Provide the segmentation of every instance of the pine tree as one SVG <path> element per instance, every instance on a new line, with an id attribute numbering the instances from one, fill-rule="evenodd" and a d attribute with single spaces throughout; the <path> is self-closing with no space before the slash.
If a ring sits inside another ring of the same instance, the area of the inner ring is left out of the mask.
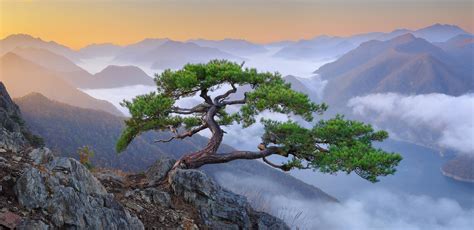
<path id="1" fill-rule="evenodd" d="M 126 127 L 117 144 L 117 152 L 123 151 L 138 134 L 152 130 L 171 130 L 172 136 L 168 139 L 157 142 L 166 142 L 188 138 L 207 129 L 212 134 L 206 146 L 198 151 L 187 154 L 177 161 L 175 168 L 198 168 L 204 165 L 222 163 L 240 159 L 261 159 L 270 166 L 286 171 L 293 169 L 312 169 L 327 173 L 344 172 L 349 173 L 354 172 L 363 178 L 373 182 L 378 181 L 377 177 L 393 174 L 402 158 L 399 154 L 386 152 L 371 145 L 375 141 L 382 141 L 388 137 L 387 131 L 376 131 L 368 124 L 356 121 L 348 120 L 339 115 L 331 119 L 312 122 L 315 114 L 321 114 L 327 109 L 327 105 L 313 103 L 307 95 L 292 90 L 290 84 L 286 83 L 278 73 L 259 72 L 252 68 L 246 68 L 239 64 L 223 60 L 213 60 L 206 64 L 188 64 L 178 71 L 166 70 L 155 77 L 157 91 L 144 95 L 138 96 L 131 101 L 125 101 L 121 104 L 128 108 L 132 117 L 125 121 Z M 260 120 L 264 128 L 261 144 L 253 151 L 237 151 L 223 153 L 217 152 L 225 134 L 222 127 L 238 124 L 245 128 L 255 123 L 258 115 L 265 111 L 289 115 L 289 121 L 282 122 L 264 118 Z M 202 101 L 191 108 L 178 107 L 175 101 L 198 95 Z M 230 99 L 237 91 L 237 87 L 247 85 L 252 89 L 239 99 Z M 297 116 L 315 125 L 311 128 L 303 127 L 290 118 Z M 273 163 L 267 158 L 272 155 L 282 156 L 288 159 L 284 164 Z M 227 86 L 228 91 L 212 98 L 210 93 Z M 238 106 L 238 111 L 231 114 L 227 108 L 231 106 Z"/>

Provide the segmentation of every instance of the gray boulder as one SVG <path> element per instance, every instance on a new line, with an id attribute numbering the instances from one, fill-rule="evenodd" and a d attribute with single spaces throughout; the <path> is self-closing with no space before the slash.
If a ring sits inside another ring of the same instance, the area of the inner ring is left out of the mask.
<path id="1" fill-rule="evenodd" d="M 0 127 L 0 147 L 1 149 L 10 150 L 16 152 L 20 151 L 26 144 L 27 143 L 22 133 L 18 132 L 11 132 L 2 127 Z"/>
<path id="2" fill-rule="evenodd" d="M 274 230 L 289 229 L 289 227 L 281 220 L 273 216 L 263 212 L 256 212 L 252 213 L 252 218 L 254 221 L 254 229 L 265 230 Z"/>
<path id="3" fill-rule="evenodd" d="M 18 225 L 16 227 L 17 230 L 47 230 L 51 228 L 46 224 L 40 220 L 37 220 L 25 219 Z"/>
<path id="4" fill-rule="evenodd" d="M 153 203 L 158 204 L 165 207 L 171 207 L 171 196 L 167 193 L 163 191 L 158 190 L 154 188 L 148 188 L 140 192 L 141 196 L 141 197 L 149 203 Z"/>
<path id="5" fill-rule="evenodd" d="M 151 166 L 146 170 L 145 174 L 147 178 L 149 186 L 150 185 L 154 185 L 162 181 L 167 174 L 172 168 L 177 160 L 165 157 L 162 157 L 162 158 L 158 160 Z"/>
<path id="6" fill-rule="evenodd" d="M 170 172 L 169 178 L 169 182 L 175 195 L 182 196 L 185 201 L 195 206 L 198 210 L 201 218 L 205 225 L 213 229 L 249 229 L 257 227 L 260 229 L 290 229 L 282 220 L 276 218 L 270 219 L 268 214 L 260 214 L 252 209 L 244 196 L 235 194 L 224 189 L 212 180 L 205 174 L 198 170 L 186 170 L 178 169 Z"/>
<path id="7" fill-rule="evenodd" d="M 49 150 L 36 150 L 37 154 L 33 154 L 33 162 L 48 162 L 31 168 L 22 175 L 18 180 L 14 188 L 17 197 L 20 204 L 29 209 L 40 209 L 48 214 L 55 228 L 78 229 L 144 229 L 143 225 L 139 219 L 133 216 L 116 201 L 111 193 L 110 195 L 95 177 L 81 164 L 77 160 L 70 158 L 61 158 L 51 157 Z"/>
<path id="8" fill-rule="evenodd" d="M 29 158 L 31 159 L 33 164 L 37 165 L 42 164 L 49 162 L 53 159 L 53 155 L 51 151 L 47 148 L 43 148 L 45 147 L 41 148 L 34 149 L 30 152 L 28 154 Z"/>

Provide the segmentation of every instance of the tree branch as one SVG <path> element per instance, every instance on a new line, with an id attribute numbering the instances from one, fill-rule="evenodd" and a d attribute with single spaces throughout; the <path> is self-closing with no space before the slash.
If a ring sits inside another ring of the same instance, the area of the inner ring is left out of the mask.
<path id="1" fill-rule="evenodd" d="M 277 168 L 283 171 L 289 171 L 290 169 L 290 167 L 285 167 L 285 165 L 277 165 L 271 162 L 264 157 L 262 157 L 262 160 L 267 164 L 275 168 Z"/>
<path id="2" fill-rule="evenodd" d="M 315 145 L 316 149 L 317 149 L 321 152 L 328 153 L 329 151 L 330 150 L 321 147 L 317 144 Z"/>
<path id="3" fill-rule="evenodd" d="M 212 99 L 210 97 L 207 93 L 208 93 L 208 89 L 207 88 L 205 89 L 201 89 L 200 97 L 204 99 L 207 104 L 212 105 L 213 105 Z"/>
<path id="4" fill-rule="evenodd" d="M 187 168 L 198 168 L 204 165 L 209 164 L 213 164 L 224 163 L 229 162 L 235 160 L 243 159 L 247 160 L 258 159 L 275 154 L 280 155 L 281 149 L 277 147 L 272 146 L 265 149 L 261 151 L 234 151 L 229 153 L 221 154 L 220 153 L 216 154 L 207 154 L 199 155 L 195 157 L 193 156 L 189 156 L 190 160 L 188 162 L 186 157 L 182 159 Z"/>
<path id="5" fill-rule="evenodd" d="M 171 108 L 171 112 L 173 113 L 185 115 L 197 113 L 200 113 L 207 112 L 210 106 L 209 105 L 205 103 L 202 103 L 192 108 L 182 108 L 175 106 Z"/>
<path id="6" fill-rule="evenodd" d="M 190 137 L 199 132 L 207 128 L 208 127 L 207 124 L 204 124 L 200 126 L 189 130 L 181 134 L 179 134 L 176 132 L 178 131 L 172 132 L 176 134 L 168 139 L 160 140 L 155 140 L 155 142 L 159 142 L 164 143 L 172 141 L 174 139 L 183 139 L 187 137 Z"/>
<path id="7" fill-rule="evenodd" d="M 229 105 L 240 104 L 244 104 L 246 103 L 246 99 L 241 99 L 241 100 L 225 101 L 220 104 L 223 105 Z"/>
<path id="8" fill-rule="evenodd" d="M 201 89 L 193 89 L 195 90 L 186 91 L 179 93 L 177 93 L 173 94 L 172 92 L 171 96 L 172 96 L 176 99 L 178 99 L 184 96 L 185 96 L 196 93 Z"/>
<path id="9" fill-rule="evenodd" d="M 233 83 L 231 83 L 231 85 L 232 89 L 227 91 L 227 92 L 221 95 L 215 97 L 214 102 L 215 104 L 219 104 L 219 101 L 222 99 L 224 99 L 228 97 L 229 95 L 234 93 L 237 92 L 237 89 Z"/>

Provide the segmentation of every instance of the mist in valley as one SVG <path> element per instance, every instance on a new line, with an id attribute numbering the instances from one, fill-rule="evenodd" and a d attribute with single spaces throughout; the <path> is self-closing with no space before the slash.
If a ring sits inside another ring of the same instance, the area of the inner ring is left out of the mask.
<path id="1" fill-rule="evenodd" d="M 285 189 L 262 178 L 237 178 L 231 174 L 224 174 L 216 177 L 220 184 L 233 191 L 247 196 L 257 208 L 271 213 L 283 219 L 292 226 L 302 229 L 407 229 L 469 229 L 474 223 L 474 185 L 453 180 L 442 175 L 440 169 L 447 160 L 460 153 L 472 153 L 473 123 L 472 93 L 457 97 L 441 94 L 432 94 L 412 96 L 397 94 L 374 94 L 351 99 L 344 109 L 351 112 L 347 115 L 357 117 L 372 123 L 378 128 L 388 129 L 393 139 L 379 146 L 385 150 L 401 153 L 404 158 L 395 175 L 382 178 L 380 182 L 374 184 L 366 181 L 354 174 L 347 175 L 343 173 L 330 175 L 304 170 L 291 171 L 291 175 L 305 182 L 320 188 L 338 199 L 339 203 L 327 203 L 316 200 L 308 200 L 293 194 L 281 195 L 274 195 L 273 191 Z M 295 75 L 315 94 L 317 99 L 322 100 L 325 82 L 312 72 L 324 63 L 318 63 L 295 61 L 286 61 L 266 55 L 259 54 L 247 59 L 244 65 L 267 71 L 279 71 L 284 75 Z M 262 125 L 257 123 L 245 129 L 236 124 L 226 128 L 225 143 L 238 149 L 255 151 L 263 132 Z M 110 101 L 117 106 L 124 99 L 130 100 L 135 96 L 153 91 L 155 87 L 145 86 L 132 86 L 112 89 L 84 89 L 83 91 L 96 98 Z M 410 127 L 423 127 L 431 139 L 410 139 Z M 418 142 L 431 143 L 444 148 L 445 157 L 441 157 L 438 149 L 424 147 L 414 143 Z M 263 117 L 283 121 L 288 120 L 286 116 L 264 112 L 258 119 Z M 196 96 L 188 100 L 178 102 L 179 106 L 190 107 L 200 99 Z M 404 132 L 400 133 L 395 124 L 402 124 Z M 221 93 L 228 89 L 224 87 L 213 94 Z M 283 160 L 273 156 L 272 161 L 277 162 Z M 229 112 L 238 109 L 230 107 Z M 122 107 L 121 112 L 128 113 Z M 208 136 L 209 132 L 202 135 Z"/>
<path id="2" fill-rule="evenodd" d="M 287 174 L 320 189 L 335 198 L 338 202 L 326 202 L 319 199 L 309 199 L 267 178 L 256 176 L 243 177 L 228 173 L 220 173 L 214 177 L 223 187 L 247 197 L 255 208 L 281 218 L 294 229 L 433 229 L 437 230 L 470 229 L 474 226 L 474 183 L 466 183 L 444 176 L 441 170 L 446 163 L 458 156 L 474 154 L 474 95 L 471 90 L 465 91 L 472 85 L 472 75 L 465 77 L 472 67 L 458 59 L 466 57 L 462 49 L 472 49 L 472 36 L 450 26 L 432 25 L 437 28 L 414 30 L 396 30 L 389 33 L 377 32 L 350 37 L 338 37 L 322 36 L 308 40 L 290 41 L 279 44 L 257 44 L 232 40 L 210 41 L 196 41 L 178 42 L 167 39 L 147 39 L 127 46 L 113 47 L 115 56 L 100 55 L 98 47 L 89 47 L 90 55 L 74 57 L 74 64 L 86 71 L 85 76 L 90 77 L 112 65 L 138 67 L 151 77 L 164 71 L 161 67 L 167 64 L 174 67 L 183 65 L 185 61 L 204 62 L 214 55 L 231 58 L 247 67 L 261 71 L 278 72 L 292 85 L 293 89 L 307 94 L 317 103 L 324 102 L 328 94 L 327 90 L 339 89 L 356 88 L 343 99 L 338 98 L 337 91 L 331 91 L 334 100 L 339 99 L 325 116 L 316 116 L 312 124 L 296 117 L 263 111 L 256 120 L 263 118 L 284 121 L 292 118 L 307 128 L 319 119 L 328 119 L 337 111 L 349 118 L 371 123 L 376 130 L 382 129 L 389 131 L 390 139 L 376 145 L 386 151 L 400 153 L 403 158 L 395 174 L 381 178 L 379 183 L 371 183 L 354 174 L 326 174 L 309 170 L 293 170 Z M 120 105 L 125 100 L 131 100 L 137 96 L 156 91 L 156 85 L 127 85 L 122 87 L 94 88 L 81 87 L 73 80 L 61 76 L 66 73 L 53 69 L 48 74 L 64 80 L 69 88 L 77 89 L 94 98 L 110 103 L 125 117 L 129 116 L 128 110 Z M 245 129 L 236 124 L 225 127 L 224 143 L 236 149 L 256 151 L 263 133 L 263 125 L 258 122 Z M 180 107 L 191 108 L 202 100 L 198 95 L 175 102 Z M 415 74 L 424 80 L 399 83 L 397 79 Z M 209 92 L 212 97 L 231 89 L 228 84 Z M 270 161 L 281 163 L 288 162 L 286 158 L 271 156 Z M 156 58 L 150 50 L 165 53 L 173 56 Z M 249 88 L 239 87 L 235 97 L 242 97 Z M 227 112 L 238 111 L 238 106 L 227 106 Z M 323 48 L 329 46 L 338 48 L 337 52 L 330 52 Z M 53 68 L 45 63 L 31 69 Z M 307 58 L 284 58 L 298 53 Z M 405 92 L 408 87 L 421 86 L 412 92 Z M 380 57 L 377 52 L 385 49 L 389 51 Z M 315 55 L 314 50 L 323 51 L 323 55 Z M 210 137 L 210 132 L 203 132 L 201 136 Z M 356 80 L 361 76 L 370 76 L 364 80 Z M 75 53 L 67 51 L 68 59 Z M 403 69 L 398 66 L 403 60 Z M 190 58 L 181 60 L 182 55 Z M 363 60 L 368 63 L 356 63 Z M 245 49 L 239 47 L 254 47 Z"/>

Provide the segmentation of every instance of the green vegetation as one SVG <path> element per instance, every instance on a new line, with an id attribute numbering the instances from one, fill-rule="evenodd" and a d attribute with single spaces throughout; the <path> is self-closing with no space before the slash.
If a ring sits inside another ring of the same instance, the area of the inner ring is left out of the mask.
<path id="1" fill-rule="evenodd" d="M 244 129 L 255 123 L 259 114 L 265 111 L 300 117 L 308 122 L 313 122 L 313 114 L 322 114 L 328 107 L 324 104 L 315 104 L 304 94 L 292 90 L 289 83 L 285 83 L 278 73 L 261 73 L 254 69 L 224 60 L 213 60 L 206 64 L 188 64 L 178 71 L 167 70 L 156 76 L 157 92 L 139 96 L 130 101 L 124 101 L 122 105 L 129 109 L 132 118 L 125 121 L 126 127 L 117 143 L 117 151 L 122 152 L 139 134 L 152 130 L 170 130 L 174 135 L 167 139 L 158 140 L 158 142 L 168 142 L 174 139 L 185 139 L 207 129 L 213 134 L 207 145 L 200 150 L 187 154 L 180 159 L 175 167 L 186 168 L 198 168 L 204 165 L 228 162 L 239 159 L 261 159 L 270 166 L 286 171 L 293 169 L 312 169 L 327 173 L 342 171 L 348 173 L 354 172 L 363 178 L 373 182 L 377 182 L 377 177 L 393 174 L 402 157 L 398 154 L 386 152 L 372 146 L 372 142 L 385 140 L 389 135 L 384 131 L 376 131 L 369 125 L 354 121 L 346 120 L 340 115 L 332 119 L 317 121 L 312 128 L 306 128 L 291 120 L 284 122 L 261 118 L 265 131 L 257 151 L 233 151 L 225 153 L 218 153 L 224 133 L 221 127 L 239 123 Z M 175 105 L 176 100 L 197 95 L 201 98 L 202 102 L 191 108 L 182 108 Z M 237 93 L 237 87 L 247 85 L 253 89 L 240 99 L 231 99 L 231 95 Z M 266 158 L 272 155 L 279 155 L 289 159 L 285 164 L 275 164 Z M 228 91 L 213 98 L 208 94 L 222 87 L 229 87 Z M 230 114 L 227 108 L 235 105 L 240 109 Z"/>
<path id="2" fill-rule="evenodd" d="M 92 151 L 91 147 L 87 146 L 83 146 L 77 150 L 77 154 L 79 155 L 79 160 L 81 164 L 83 164 L 86 168 L 90 170 L 93 169 L 93 166 L 91 162 L 91 159 L 94 155 L 94 151 Z"/>
<path id="3" fill-rule="evenodd" d="M 31 146 L 36 148 L 43 147 L 44 147 L 45 144 L 43 139 L 39 136 L 35 135 L 28 131 L 29 132 L 24 131 L 23 134 L 27 140 L 31 145 Z"/>

